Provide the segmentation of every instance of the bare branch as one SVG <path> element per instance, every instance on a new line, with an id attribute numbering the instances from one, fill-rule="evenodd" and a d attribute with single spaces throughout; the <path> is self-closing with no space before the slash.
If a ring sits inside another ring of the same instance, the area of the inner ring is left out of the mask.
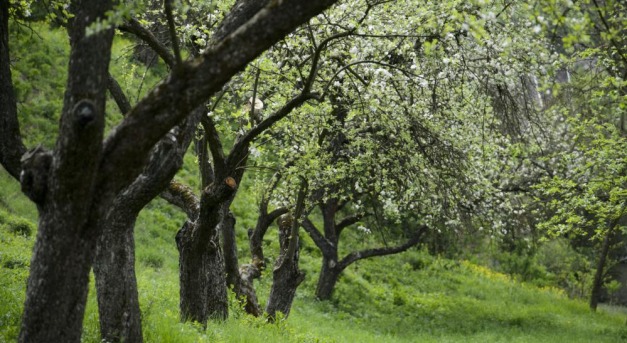
<path id="1" fill-rule="evenodd" d="M 175 57 L 170 52 L 168 48 L 160 41 L 147 29 L 142 26 L 136 19 L 133 18 L 118 27 L 119 30 L 133 34 L 151 47 L 163 60 L 170 67 L 174 66 L 175 62 Z"/>
<path id="2" fill-rule="evenodd" d="M 167 189 L 166 189 L 161 193 L 161 197 L 173 205 L 178 207 L 183 210 L 191 221 L 194 221 L 198 216 L 199 209 L 200 205 L 199 200 L 191 188 L 177 181 L 171 181 Z"/>
<path id="3" fill-rule="evenodd" d="M 168 24 L 169 34 L 170 32 L 170 38 L 172 46 L 176 60 L 176 65 L 181 65 L 182 61 L 176 30 L 174 19 L 172 11 L 172 0 L 164 0 L 164 7 Z"/>
<path id="4" fill-rule="evenodd" d="M 301 224 L 302 226 L 309 235 L 320 250 L 324 252 L 328 250 L 333 246 L 332 243 L 327 240 L 314 225 L 309 218 L 305 218 Z"/>
<path id="5" fill-rule="evenodd" d="M 254 139 L 277 122 L 287 116 L 291 111 L 305 103 L 307 100 L 314 99 L 319 99 L 318 95 L 311 93 L 306 93 L 302 92 L 287 102 L 284 106 L 255 126 L 238 140 L 237 141 L 232 149 L 230 154 L 237 151 L 245 150 Z"/>
<path id="6" fill-rule="evenodd" d="M 391 247 L 387 247 L 368 249 L 357 252 L 350 253 L 346 256 L 338 263 L 338 267 L 341 270 L 345 269 L 347 266 L 353 263 L 358 260 L 378 256 L 382 256 L 394 254 L 402 252 L 419 243 L 422 236 L 428 229 L 427 225 L 422 225 L 410 239 L 403 244 L 397 246 Z"/>
<path id="7" fill-rule="evenodd" d="M 349 226 L 354 224 L 361 220 L 364 216 L 363 214 L 354 214 L 356 215 L 351 215 L 342 219 L 338 224 L 337 222 L 336 227 L 337 235 L 339 236 L 343 229 L 344 229 Z"/>
<path id="8" fill-rule="evenodd" d="M 214 119 L 209 116 L 204 115 L 201 121 L 204 130 L 204 134 L 208 144 L 213 160 L 214 164 L 214 168 L 221 171 L 225 169 L 225 157 L 223 148 L 218 131 L 213 120 Z"/>
<path id="9" fill-rule="evenodd" d="M 132 107 L 128 99 L 124 93 L 116 79 L 109 73 L 108 76 L 108 89 L 110 93 L 114 99 L 122 115 L 126 115 L 130 111 Z"/>

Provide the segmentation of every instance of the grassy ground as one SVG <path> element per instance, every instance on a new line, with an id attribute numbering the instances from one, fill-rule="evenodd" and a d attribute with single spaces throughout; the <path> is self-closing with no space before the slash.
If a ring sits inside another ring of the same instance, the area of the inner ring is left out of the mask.
<path id="1" fill-rule="evenodd" d="M 348 269 L 338 285 L 333 302 L 318 302 L 313 297 L 319 258 L 306 240 L 302 255 L 302 267 L 308 274 L 306 281 L 299 289 L 293 310 L 288 320 L 268 325 L 263 320 L 244 315 L 233 300 L 230 320 L 219 323 L 210 323 L 206 331 L 191 324 L 180 324 L 178 318 L 177 253 L 174 244 L 174 236 L 183 216 L 160 201 L 155 201 L 143 212 L 136 229 L 138 282 L 143 315 L 144 337 L 147 342 L 452 342 L 614 342 L 627 341 L 626 313 L 622 307 L 602 307 L 598 313 L 591 313 L 584 302 L 569 299 L 557 289 L 540 289 L 513 281 L 503 275 L 468 262 L 441 259 L 416 250 L 401 255 L 360 262 Z M 17 183 L 2 170 L 0 180 L 0 341 L 14 342 L 18 331 L 36 219 L 35 209 L 20 193 Z M 85 317 L 84 342 L 99 342 L 95 293 L 92 288 Z M 272 273 L 266 272 L 258 286 L 262 302 L 266 300 Z M 273 244 L 268 244 L 268 252 L 272 252 Z"/>

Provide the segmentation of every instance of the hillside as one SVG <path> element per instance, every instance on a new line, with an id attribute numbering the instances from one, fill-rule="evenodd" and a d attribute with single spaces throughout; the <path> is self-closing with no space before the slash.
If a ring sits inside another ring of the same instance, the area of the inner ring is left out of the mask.
<path id="1" fill-rule="evenodd" d="M 341 279 L 332 302 L 317 302 L 313 296 L 319 260 L 307 240 L 301 254 L 301 268 L 307 272 L 307 279 L 298 290 L 296 301 L 289 319 L 272 325 L 246 315 L 231 301 L 231 318 L 223 323 L 210 322 L 206 332 L 191 324 L 179 324 L 177 258 L 174 236 L 183 216 L 161 201 L 154 201 L 149 208 L 143 211 L 136 230 L 138 279 L 145 341 L 150 342 L 592 342 L 618 342 L 627 340 L 624 310 L 604 308 L 597 313 L 591 313 L 583 301 L 569 299 L 557 289 L 543 289 L 513 281 L 506 276 L 466 261 L 456 261 L 430 256 L 423 251 L 413 250 L 402 255 L 363 261 L 349 268 Z M 3 170 L 0 174 L 0 270 L 0 342 L 16 341 L 35 226 L 35 209 L 20 193 L 18 185 Z M 96 301 L 92 282 L 83 337 L 84 342 L 99 342 Z M 268 293 L 272 273 L 266 271 L 258 287 L 262 303 Z M 241 257 L 244 261 L 246 252 L 242 248 Z"/>

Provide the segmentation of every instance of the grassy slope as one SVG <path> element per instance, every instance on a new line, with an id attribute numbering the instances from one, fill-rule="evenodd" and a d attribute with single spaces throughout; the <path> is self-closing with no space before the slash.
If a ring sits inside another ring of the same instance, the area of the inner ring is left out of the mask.
<path id="1" fill-rule="evenodd" d="M 514 282 L 501 275 L 469 263 L 433 258 L 419 251 L 358 263 L 347 270 L 340 282 L 333 302 L 318 302 L 313 297 L 320 255 L 309 239 L 305 237 L 300 266 L 309 275 L 299 291 L 289 320 L 270 325 L 242 313 L 232 301 L 231 319 L 223 323 L 210 323 L 206 331 L 178 321 L 178 300 L 177 253 L 174 243 L 174 235 L 183 221 L 183 215 L 157 199 L 141 214 L 136 229 L 138 281 L 143 316 L 144 336 L 147 342 L 443 342 L 491 341 L 566 342 L 608 342 L 627 341 L 627 331 L 624 314 L 613 312 L 590 313 L 583 302 L 569 300 L 555 290 L 541 290 Z M 43 46 L 36 36 L 24 34 L 18 46 L 28 50 L 15 55 L 27 56 L 16 63 L 15 77 L 20 97 L 20 114 L 28 146 L 43 142 L 47 147 L 52 145 L 61 103 L 66 50 L 64 34 L 53 30 L 39 30 L 51 47 Z M 0 168 L 0 342 L 13 342 L 17 336 L 34 233 L 25 234 L 29 229 L 33 230 L 37 219 L 35 207 L 19 192 L 19 185 Z M 242 261 L 247 261 L 246 229 L 255 224 L 255 200 L 245 183 L 234 205 Z M 147 89 L 157 78 L 149 74 L 143 89 L 136 80 L 143 76 L 143 70 L 123 61 L 129 49 L 126 42 L 115 46 L 114 59 L 120 67 L 113 71 L 127 90 Z M 92 288 L 85 318 L 84 342 L 98 342 L 98 323 L 95 293 Z M 261 301 L 266 301 L 272 274 L 267 270 L 258 285 Z M 267 254 L 271 259 L 277 248 L 273 229 L 267 238 Z M 178 175 L 191 184 L 196 176 L 191 166 Z M 114 115 L 107 117 L 111 124 L 120 118 Z M 193 166 L 193 157 L 187 156 L 186 164 Z M 33 103 L 41 105 L 33 110 Z"/>
<path id="2" fill-rule="evenodd" d="M 299 290 L 290 320 L 271 325 L 245 315 L 232 303 L 231 318 L 223 323 L 210 323 L 206 332 L 193 325 L 178 323 L 177 254 L 173 238 L 182 218 L 180 214 L 161 201 L 155 201 L 142 214 L 136 230 L 138 249 L 137 267 L 145 337 L 147 342 L 460 342 L 612 342 L 627 341 L 627 328 L 624 314 L 602 310 L 598 313 L 590 313 L 585 303 L 568 299 L 557 290 L 542 290 L 512 281 L 504 276 L 473 264 L 431 257 L 420 251 L 414 251 L 401 255 L 361 262 L 350 268 L 341 280 L 333 302 L 318 302 L 313 297 L 318 259 L 307 240 L 302 255 L 302 268 L 308 272 L 308 278 Z M 24 236 L 24 221 L 34 227 L 35 209 L 19 192 L 18 184 L 3 171 L 0 175 L 0 332 L 0 341 L 14 341 L 17 334 L 29 258 L 34 235 Z M 84 341 L 98 342 L 97 308 L 92 288 L 85 320 Z M 258 287 L 264 302 L 271 280 L 271 273 L 267 270 Z M 236 211 L 250 206 L 241 200 Z M 274 244 L 268 244 L 268 253 L 272 254 Z"/>

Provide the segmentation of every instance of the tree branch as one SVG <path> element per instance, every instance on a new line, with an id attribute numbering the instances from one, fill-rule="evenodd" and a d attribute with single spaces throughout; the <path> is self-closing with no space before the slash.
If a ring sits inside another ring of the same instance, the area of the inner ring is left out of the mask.
<path id="1" fill-rule="evenodd" d="M 237 141 L 231 151 L 231 153 L 247 149 L 248 145 L 258 136 L 277 122 L 287 116 L 291 111 L 305 103 L 307 100 L 314 99 L 320 99 L 318 96 L 312 93 L 305 93 L 303 92 L 293 98 L 281 108 L 254 127 L 239 139 Z"/>
<path id="2" fill-rule="evenodd" d="M 186 213 L 190 221 L 195 221 L 198 216 L 200 205 L 199 199 L 190 187 L 176 181 L 171 181 L 166 189 L 161 193 L 161 197 L 173 205 L 178 207 Z"/>
<path id="3" fill-rule="evenodd" d="M 172 10 L 172 0 L 164 0 L 164 7 L 168 24 L 169 33 L 174 55 L 176 59 L 176 65 L 180 65 L 182 62 L 182 60 L 178 40 L 176 33 L 176 29 L 173 15 Z"/>
<path id="4" fill-rule="evenodd" d="M 109 72 L 108 77 L 108 84 L 107 86 L 110 93 L 114 99 L 117 105 L 120 110 L 122 115 L 126 115 L 130 111 L 132 107 L 129 100 L 124 93 L 116 79 Z"/>
<path id="5" fill-rule="evenodd" d="M 361 220 L 364 216 L 363 214 L 354 214 L 356 215 L 351 215 L 346 217 L 336 224 L 336 229 L 338 237 L 341 234 L 342 230 L 349 226 L 354 224 Z"/>
<path id="6" fill-rule="evenodd" d="M 134 35 L 143 41 L 155 51 L 163 60 L 166 64 L 172 68 L 176 62 L 175 58 L 166 46 L 155 37 L 149 30 L 144 28 L 136 19 L 132 18 L 123 24 L 118 27 L 119 30 L 130 33 Z"/>
<path id="7" fill-rule="evenodd" d="M 116 127 L 105 141 L 98 188 L 103 192 L 116 192 L 129 183 L 139 174 L 149 151 L 156 142 L 195 108 L 217 91 L 237 72 L 241 70 L 252 60 L 299 25 L 338 1 L 336 0 L 307 1 L 299 0 L 273 1 L 245 24 L 215 46 L 196 59 L 182 63 L 180 67 L 172 70 L 169 77 L 152 91 L 133 108 L 120 125 Z"/>
<path id="8" fill-rule="evenodd" d="M 368 249 L 357 252 L 353 252 L 344 257 L 338 264 L 338 268 L 341 270 L 345 269 L 347 266 L 361 259 L 363 259 L 378 256 L 382 256 L 394 254 L 402 252 L 419 243 L 421 236 L 422 238 L 423 233 L 427 231 L 428 227 L 426 225 L 422 225 L 416 232 L 413 237 L 403 244 L 393 247 L 387 247 Z"/>
<path id="9" fill-rule="evenodd" d="M 221 171 L 225 169 L 226 165 L 224 152 L 220 137 L 214 122 L 212 118 L 208 116 L 203 116 L 202 123 L 203 128 L 205 136 L 207 140 L 214 164 L 214 168 Z"/>
<path id="10" fill-rule="evenodd" d="M 302 220 L 301 218 L 303 214 L 308 187 L 308 183 L 306 179 L 302 177 L 301 184 L 294 213 L 294 219 L 292 223 L 290 242 L 287 250 L 285 255 L 289 257 L 293 257 L 298 247 L 298 229 L 301 225 Z"/>
<path id="11" fill-rule="evenodd" d="M 304 218 L 301 224 L 304 229 L 309 235 L 321 251 L 326 251 L 332 248 L 332 243 L 327 240 L 314 225 L 309 218 Z"/>
<path id="12" fill-rule="evenodd" d="M 218 29 L 214 34 L 213 41 L 217 42 L 223 39 L 240 27 L 268 4 L 269 0 L 258 0 L 254 1 L 248 0 L 238 0 L 232 7 L 228 16 L 224 18 Z"/>

